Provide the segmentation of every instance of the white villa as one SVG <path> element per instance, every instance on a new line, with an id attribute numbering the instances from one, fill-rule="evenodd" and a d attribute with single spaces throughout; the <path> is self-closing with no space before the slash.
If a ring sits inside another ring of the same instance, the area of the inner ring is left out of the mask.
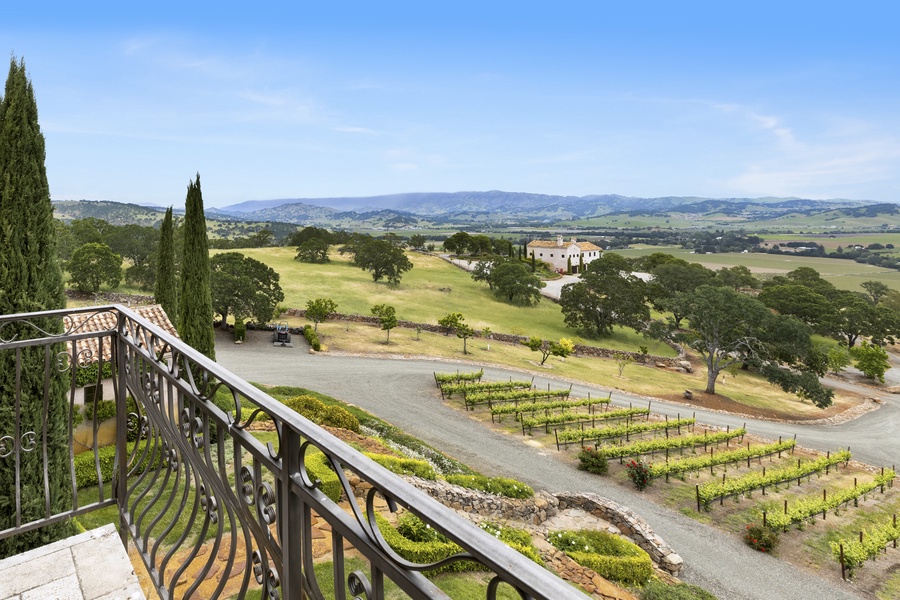
<path id="1" fill-rule="evenodd" d="M 560 234 L 555 242 L 551 241 L 537 240 L 532 241 L 527 244 L 527 254 L 529 258 L 533 255 L 537 259 L 549 264 L 557 271 L 568 272 L 570 264 L 572 274 L 581 271 L 582 263 L 585 267 L 592 261 L 602 256 L 603 249 L 590 242 L 578 242 L 574 237 L 570 242 L 566 242 Z"/>

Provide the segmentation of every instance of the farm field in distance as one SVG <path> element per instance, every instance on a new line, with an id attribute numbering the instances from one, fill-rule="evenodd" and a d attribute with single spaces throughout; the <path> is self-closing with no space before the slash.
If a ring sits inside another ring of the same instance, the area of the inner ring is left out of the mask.
<path id="1" fill-rule="evenodd" d="M 820 273 L 823 278 L 841 289 L 861 291 L 860 284 L 865 281 L 874 280 L 881 281 L 893 289 L 900 291 L 900 271 L 858 263 L 848 260 L 800 256 L 792 254 L 736 253 L 698 254 L 684 248 L 659 246 L 643 246 L 612 251 L 628 258 L 647 255 L 657 252 L 667 253 L 691 262 L 699 263 L 711 269 L 741 265 L 747 266 L 758 277 L 764 278 L 767 274 L 777 275 L 786 273 L 800 267 L 811 267 Z M 794 240 L 795 236 L 783 238 Z"/>

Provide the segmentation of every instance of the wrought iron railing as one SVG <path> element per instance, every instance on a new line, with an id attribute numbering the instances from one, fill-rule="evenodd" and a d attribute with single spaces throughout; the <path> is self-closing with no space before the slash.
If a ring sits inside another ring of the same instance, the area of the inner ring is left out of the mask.
<path id="1" fill-rule="evenodd" d="M 583 599 L 583 594 L 306 419 L 123 306 L 106 306 L 0 317 L 0 482 L 13 482 L 8 490 L 0 489 L 0 543 L 102 508 L 116 513 L 124 543 L 133 542 L 161 599 L 189 598 L 200 588 L 205 598 L 383 598 L 387 579 L 413 598 L 446 598 L 422 571 L 462 561 L 478 562 L 490 575 L 483 596 L 494 599 L 501 581 L 512 586 L 522 598 Z M 384 541 L 377 505 L 390 511 L 407 510 L 463 548 L 463 552 L 433 564 L 416 564 L 402 558 Z M 101 394 L 93 392 L 87 400 L 93 417 L 77 431 L 70 416 L 76 412 L 80 386 L 87 378 L 101 389 L 104 379 L 111 382 L 116 417 L 115 456 L 111 461 L 100 447 Z M 338 478 L 345 502 L 337 503 L 328 498 L 305 465 L 312 452 L 322 452 Z M 46 418 L 28 420 L 37 405 L 41 415 L 65 413 L 65 429 L 61 432 Z M 99 482 L 93 497 L 84 497 L 77 484 L 86 474 Z M 270 442 L 264 443 L 250 431 L 264 420 L 271 425 Z M 313 568 L 323 543 L 332 567 L 324 573 Z M 81 444 L 89 452 L 76 473 L 74 452 Z M 355 497 L 356 478 L 371 487 L 360 498 Z M 86 442 L 76 433 L 87 431 Z M 54 469 L 62 459 L 66 468 Z"/>

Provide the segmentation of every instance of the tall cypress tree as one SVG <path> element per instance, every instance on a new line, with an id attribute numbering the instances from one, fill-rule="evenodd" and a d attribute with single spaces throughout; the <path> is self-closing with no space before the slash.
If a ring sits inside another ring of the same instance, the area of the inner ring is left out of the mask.
<path id="1" fill-rule="evenodd" d="M 0 315 L 65 308 L 65 300 L 61 268 L 57 262 L 53 213 L 45 167 L 45 142 L 39 126 L 37 106 L 24 63 L 13 58 L 0 105 L 0 262 Z M 14 526 L 16 501 L 15 468 L 18 455 L 23 523 L 46 517 L 45 502 L 49 502 L 50 514 L 60 514 L 71 507 L 70 451 L 68 441 L 68 410 L 64 375 L 56 369 L 56 354 L 66 350 L 62 344 L 51 347 L 21 348 L 18 368 L 15 350 L 0 351 L 0 435 L 13 435 L 17 400 L 20 418 L 19 439 L 13 454 L 0 461 L 0 530 Z M 0 556 L 7 556 L 70 535 L 72 526 L 62 522 L 0 542 Z M 4 337 L 16 336 L 19 340 L 40 337 L 40 333 L 30 326 L 4 327 Z M 62 332 L 60 319 L 36 319 L 35 324 L 47 333 Z M 17 369 L 20 374 L 20 388 L 16 393 Z M 47 454 L 46 465 L 43 456 L 45 441 Z"/>
<path id="2" fill-rule="evenodd" d="M 181 273 L 180 306 L 178 318 L 178 330 L 181 337 L 185 342 L 211 359 L 215 359 L 213 319 L 210 285 L 210 272 L 207 235 L 199 173 L 194 181 L 190 182 L 187 190 L 184 227 L 184 246 Z"/>
<path id="3" fill-rule="evenodd" d="M 172 323 L 178 323 L 178 303 L 177 284 L 175 268 L 175 255 L 173 217 L 173 210 L 170 206 L 166 212 L 161 227 L 158 251 L 158 263 L 155 284 L 155 301 L 160 304 Z"/>

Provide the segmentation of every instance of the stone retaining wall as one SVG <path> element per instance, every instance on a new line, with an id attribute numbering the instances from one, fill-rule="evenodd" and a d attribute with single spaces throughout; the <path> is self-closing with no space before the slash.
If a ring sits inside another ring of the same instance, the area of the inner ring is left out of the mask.
<path id="1" fill-rule="evenodd" d="M 404 477 L 407 481 L 448 507 L 478 520 L 520 521 L 537 526 L 560 511 L 569 508 L 578 508 L 608 522 L 649 554 L 654 563 L 669 574 L 678 575 L 683 565 L 683 559 L 657 535 L 643 519 L 628 508 L 595 494 L 565 492 L 553 495 L 543 491 L 537 491 L 533 499 L 511 499 L 453 485 L 441 480 L 431 481 L 413 477 Z"/>
<path id="2" fill-rule="evenodd" d="M 613 358 L 615 354 L 623 354 L 632 358 L 636 363 L 677 369 L 684 360 L 683 356 L 674 358 L 631 352 L 581 344 L 575 344 L 575 355 L 590 356 L 605 358 Z M 334 313 L 328 319 L 365 323 L 376 325 L 381 321 L 375 316 Z M 436 333 L 446 333 L 444 328 L 436 324 L 411 322 L 398 319 L 398 327 L 413 329 Z M 520 344 L 528 340 L 528 336 L 492 332 L 490 339 L 508 343 Z M 305 318 L 305 309 L 291 308 L 285 310 L 285 314 L 300 318 Z M 481 331 L 475 330 L 475 337 L 482 337 Z M 299 333 L 299 328 L 295 331 Z"/>
<path id="3" fill-rule="evenodd" d="M 657 535 L 643 519 L 628 508 L 603 497 L 590 493 L 571 493 L 565 492 L 556 494 L 559 504 L 559 510 L 575 507 L 590 513 L 611 523 L 650 555 L 651 559 L 662 569 L 674 575 L 678 574 L 683 566 L 683 559 Z"/>
<path id="4" fill-rule="evenodd" d="M 512 499 L 454 485 L 442 480 L 431 481 L 414 477 L 404 477 L 408 482 L 448 507 L 478 520 L 508 521 L 513 520 L 538 525 L 548 518 L 556 515 L 559 502 L 554 496 L 544 491 L 537 491 L 532 499 Z"/>

